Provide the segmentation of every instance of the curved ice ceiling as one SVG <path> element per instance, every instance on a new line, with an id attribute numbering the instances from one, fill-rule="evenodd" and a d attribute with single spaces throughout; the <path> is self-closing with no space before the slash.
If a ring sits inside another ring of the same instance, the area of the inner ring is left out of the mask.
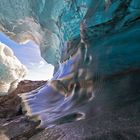
<path id="1" fill-rule="evenodd" d="M 139 72 L 140 68 L 140 39 L 140 0 L 35 0 L 4 0 L 0 2 L 0 16 L 1 30 L 17 42 L 22 42 L 28 39 L 32 40 L 40 46 L 42 55 L 47 61 L 55 65 L 57 70 L 52 79 L 42 88 L 34 92 L 28 93 L 22 97 L 24 104 L 23 110 L 25 110 L 26 114 L 33 118 L 41 119 L 41 126 L 45 127 L 49 125 L 56 124 L 83 119 L 87 119 L 98 115 L 102 115 L 116 112 L 129 105 L 129 103 L 136 104 L 136 111 L 140 107 L 138 103 L 140 95 L 139 92 L 140 76 Z M 129 116 L 130 120 L 134 117 Z"/>

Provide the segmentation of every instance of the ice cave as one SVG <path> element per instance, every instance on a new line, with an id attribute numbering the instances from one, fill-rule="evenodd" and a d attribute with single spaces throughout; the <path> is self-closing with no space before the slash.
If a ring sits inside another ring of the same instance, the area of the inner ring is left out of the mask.
<path id="1" fill-rule="evenodd" d="M 140 140 L 140 46 L 140 0 L 0 0 L 0 140 Z"/>

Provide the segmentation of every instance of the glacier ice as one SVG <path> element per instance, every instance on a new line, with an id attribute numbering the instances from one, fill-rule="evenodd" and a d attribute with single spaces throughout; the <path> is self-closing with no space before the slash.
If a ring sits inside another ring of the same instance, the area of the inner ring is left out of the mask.
<path id="1" fill-rule="evenodd" d="M 0 42 L 0 96 L 3 95 L 5 95 L 12 92 L 16 87 L 19 81 L 25 77 L 27 73 L 27 71 L 26 67 L 22 64 L 21 63 L 15 56 L 12 50 L 6 45 Z"/>
<path id="2" fill-rule="evenodd" d="M 139 121 L 140 119 L 135 120 L 135 116 L 140 117 L 139 109 L 140 107 L 139 101 L 140 97 L 140 92 L 139 88 L 140 82 L 140 15 L 140 0 L 48 0 L 44 1 L 38 0 L 34 1 L 30 0 L 13 0 L 12 2 L 17 4 L 11 6 L 8 2 L 9 0 L 0 1 L 0 17 L 1 25 L 4 29 L 2 30 L 13 39 L 20 39 L 24 36 L 31 39 L 30 33 L 39 36 L 42 42 L 40 44 L 41 52 L 43 57 L 50 62 L 55 65 L 56 69 L 53 79 L 48 82 L 48 84 L 41 88 L 26 94 L 22 98 L 24 103 L 23 110 L 25 110 L 26 114 L 33 118 L 34 117 L 40 120 L 43 127 L 46 127 L 52 124 L 58 124 L 83 119 L 95 118 L 95 122 L 100 115 L 101 117 L 100 121 L 104 121 L 104 116 L 107 114 L 113 114 L 115 119 L 118 119 L 120 115 L 125 120 L 126 118 L 135 122 Z M 33 19 L 31 26 L 25 25 L 23 21 L 26 21 L 31 16 Z M 33 22 L 40 25 L 38 26 L 34 26 Z M 13 16 L 12 12 L 17 14 Z M 9 7 L 8 11 L 5 7 Z"/>

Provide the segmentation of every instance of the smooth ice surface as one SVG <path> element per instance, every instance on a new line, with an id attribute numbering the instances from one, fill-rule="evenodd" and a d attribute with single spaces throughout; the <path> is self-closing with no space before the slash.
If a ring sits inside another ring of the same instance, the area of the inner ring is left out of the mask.
<path id="1" fill-rule="evenodd" d="M 23 95 L 22 99 L 23 103 L 23 109 L 31 118 L 41 120 L 41 126 L 46 127 L 63 123 L 85 119 L 96 118 L 101 117 L 103 122 L 105 114 L 112 114 L 119 119 L 118 114 L 122 116 L 121 120 L 125 120 L 125 116 L 129 120 L 137 123 L 140 119 L 136 119 L 135 116 L 140 117 L 139 108 L 140 92 L 139 88 L 140 82 L 140 15 L 140 0 L 20 0 L 6 0 L 4 1 L 0 1 L 0 20 L 1 25 L 0 29 L 12 38 L 18 42 L 24 42 L 21 40 L 33 40 L 40 46 L 41 54 L 47 62 L 55 65 L 55 73 L 53 78 L 45 85 L 39 89 Z M 114 132 L 117 137 L 119 132 Z M 110 125 L 114 124 L 111 121 Z M 100 128 L 98 132 L 100 133 Z"/>

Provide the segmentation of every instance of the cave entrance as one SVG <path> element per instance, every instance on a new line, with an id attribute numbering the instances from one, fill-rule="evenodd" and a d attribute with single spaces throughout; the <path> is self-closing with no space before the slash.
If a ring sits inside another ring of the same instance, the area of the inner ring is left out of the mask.
<path id="1" fill-rule="evenodd" d="M 28 73 L 26 77 L 25 76 L 25 80 L 30 80 L 34 81 L 47 80 L 51 79 L 53 77 L 54 67 L 53 65 L 49 64 L 41 57 L 40 48 L 35 42 L 31 40 L 27 40 L 23 42 L 19 43 L 16 42 L 11 39 L 3 33 L 0 33 L 0 41 L 6 45 L 13 50 L 15 57 L 24 65 L 25 65 L 28 70 Z"/>

